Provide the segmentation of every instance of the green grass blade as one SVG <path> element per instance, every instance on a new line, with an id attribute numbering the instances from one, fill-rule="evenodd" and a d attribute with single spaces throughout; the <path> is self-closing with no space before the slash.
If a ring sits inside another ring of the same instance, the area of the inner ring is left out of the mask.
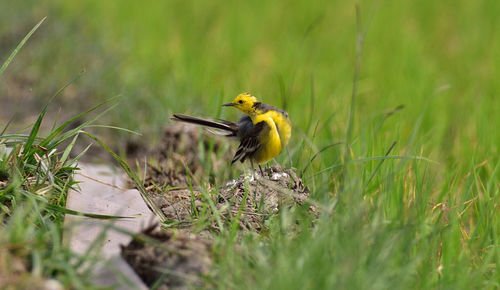
<path id="1" fill-rule="evenodd" d="M 356 5 L 357 34 L 356 51 L 356 59 L 353 78 L 352 85 L 352 91 L 350 101 L 350 105 L 349 112 L 345 134 L 345 145 L 343 155 L 343 162 L 347 164 L 350 160 L 351 141 L 353 133 L 357 93 L 358 89 L 359 75 L 360 74 L 363 51 L 364 37 L 366 36 L 362 33 L 361 14 L 359 5 Z M 340 179 L 340 193 L 344 190 L 345 183 L 348 178 L 348 174 L 347 167 L 344 165 Z"/>
<path id="2" fill-rule="evenodd" d="M 90 125 L 86 127 L 89 128 L 103 128 L 112 129 L 120 131 L 122 131 L 136 135 L 141 136 L 142 136 L 142 134 L 138 132 L 124 128 L 115 126 L 105 125 Z"/>
<path id="3" fill-rule="evenodd" d="M 301 172 L 300 176 L 304 176 L 303 175 L 306 171 L 310 165 L 315 159 L 318 156 L 323 152 L 328 149 L 338 145 L 340 145 L 343 143 L 341 142 L 335 142 L 337 143 L 330 144 L 324 147 L 316 153 L 313 156 L 304 167 L 304 168 Z"/>
<path id="4" fill-rule="evenodd" d="M 98 119 L 104 115 L 109 111 L 113 109 L 113 105 L 102 112 L 92 119 L 88 120 L 84 122 L 78 126 L 77 127 L 65 132 L 62 134 L 57 138 L 56 137 L 55 139 L 56 135 L 50 134 L 51 135 L 41 142 L 41 145 L 49 149 L 50 150 L 57 147 L 59 145 L 64 142 L 68 139 L 77 134 L 81 133 L 83 128 L 87 127 Z M 65 127 L 70 123 L 66 122 L 64 126 L 63 124 L 61 127 Z M 54 142 L 50 143 L 46 142 L 48 138 L 49 140 Z M 62 130 L 57 131 L 61 133 Z M 92 110 L 95 108 L 91 109 Z"/>
<path id="5" fill-rule="evenodd" d="M 87 213 L 69 209 L 67 208 L 56 205 L 49 204 L 45 206 L 52 210 L 53 210 L 57 211 L 61 213 L 87 217 L 99 219 L 115 219 L 132 218 L 136 218 L 140 215 L 128 216 L 121 216 L 107 215 L 97 214 Z"/>
<path id="6" fill-rule="evenodd" d="M 75 144 L 77 139 L 79 135 L 80 134 L 76 134 L 72 141 L 66 148 L 60 160 L 59 161 L 63 164 L 64 164 L 68 157 Z"/>
<path id="7" fill-rule="evenodd" d="M 349 160 L 349 162 L 345 163 L 340 163 L 332 165 L 315 173 L 315 174 L 308 176 L 305 178 L 310 178 L 316 176 L 317 176 L 328 171 L 332 169 L 337 168 L 344 166 L 348 164 L 357 163 L 361 163 L 369 161 L 376 161 L 389 159 L 400 160 L 421 160 L 437 164 L 438 162 L 428 158 L 420 156 L 404 155 L 397 155 L 393 156 L 376 156 L 364 158 Z"/>
<path id="8" fill-rule="evenodd" d="M 382 159 L 377 166 L 368 179 L 368 181 L 366 182 L 364 187 L 366 188 L 366 187 L 371 181 L 374 177 L 382 165 L 385 160 L 386 159 Z M 384 156 L 388 156 L 395 146 L 397 142 L 398 141 L 394 141 Z"/>
<path id="9" fill-rule="evenodd" d="M 46 146 L 58 135 L 70 124 L 74 121 L 96 110 L 112 100 L 113 99 L 110 99 L 105 101 L 74 117 L 65 122 L 55 130 L 53 130 L 46 139 L 39 144 L 42 146 Z M 85 126 L 82 124 L 76 128 L 74 128 L 79 130 Z M 84 122 L 84 124 L 88 125 L 92 122 Z M 92 119 L 96 121 L 97 118 Z"/>
<path id="10" fill-rule="evenodd" d="M 27 153 L 33 149 L 31 147 L 33 144 L 37 135 L 44 116 L 51 101 L 57 96 L 66 88 L 70 85 L 75 81 L 80 78 L 81 74 L 82 73 L 80 73 L 67 83 L 54 94 L 49 100 L 42 110 L 30 133 L 27 141 L 24 147 L 24 149 L 22 153 L 24 156 L 30 156 L 32 155 Z M 40 146 L 44 146 L 48 143 L 45 141 L 54 135 L 54 134 L 57 130 L 53 132 L 46 139 L 40 143 Z"/>
<path id="11" fill-rule="evenodd" d="M 15 113 L 13 117 L 12 115 L 12 119 L 11 117 L 0 133 L 0 136 L 4 136 L 3 135 L 6 131 L 9 126 L 13 120 L 15 115 Z"/>
<path id="12" fill-rule="evenodd" d="M 34 26 L 28 34 L 24 37 L 11 54 L 8 58 L 3 64 L 0 68 L 0 77 L 16 55 L 28 40 L 31 36 L 45 20 L 46 18 L 45 16 L 39 23 Z"/>
<path id="13" fill-rule="evenodd" d="M 93 144 L 89 144 L 84 150 L 73 159 L 69 162 L 68 166 L 71 166 L 79 160 L 88 150 L 92 145 Z"/>
<path id="14" fill-rule="evenodd" d="M 24 149 L 23 150 L 22 155 L 26 156 L 30 156 L 30 154 L 26 154 L 31 150 L 31 147 L 33 144 L 38 134 L 39 129 L 48 106 L 48 102 L 42 110 L 42 111 L 38 117 L 36 122 L 35 122 L 26 142 L 24 145 Z"/>
<path id="15" fill-rule="evenodd" d="M 136 218 L 138 215 L 130 216 L 122 216 L 106 215 L 87 213 L 69 209 L 57 205 L 51 204 L 44 198 L 33 193 L 26 191 L 22 191 L 23 194 L 29 198 L 44 203 L 44 209 L 49 209 L 61 213 L 87 217 L 99 219 L 113 219 L 132 218 Z M 42 212 L 39 209 L 38 212 Z"/>

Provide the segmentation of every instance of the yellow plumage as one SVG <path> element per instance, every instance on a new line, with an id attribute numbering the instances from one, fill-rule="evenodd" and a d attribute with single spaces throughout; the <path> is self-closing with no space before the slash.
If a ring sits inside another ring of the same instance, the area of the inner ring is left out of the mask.
<path id="1" fill-rule="evenodd" d="M 280 154 L 287 145 L 291 136 L 291 124 L 287 113 L 270 105 L 260 103 L 255 97 L 248 93 L 244 93 L 239 95 L 230 103 L 223 105 L 235 107 L 247 115 L 242 117 L 238 123 L 223 121 L 218 122 L 179 114 L 174 114 L 173 120 L 178 121 L 196 124 L 217 129 L 222 131 L 222 135 L 230 137 L 237 137 L 241 142 L 235 155 L 232 162 L 240 161 L 242 162 L 249 158 L 252 163 L 260 164 L 265 163 Z"/>
<path id="2" fill-rule="evenodd" d="M 269 111 L 265 113 L 258 113 L 253 119 L 253 123 L 256 124 L 262 121 L 266 122 L 270 128 L 269 131 L 259 136 L 259 140 L 262 145 L 262 149 L 257 152 L 253 158 L 255 162 L 259 164 L 267 162 L 281 153 L 288 143 L 291 133 L 291 125 L 289 120 L 281 113 L 274 111 Z"/>

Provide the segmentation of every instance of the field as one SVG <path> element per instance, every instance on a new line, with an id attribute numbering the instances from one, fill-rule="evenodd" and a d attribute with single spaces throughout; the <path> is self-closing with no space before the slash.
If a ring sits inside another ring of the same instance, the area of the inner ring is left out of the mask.
<path id="1" fill-rule="evenodd" d="M 65 166 L 48 165 L 56 177 L 52 198 L 42 201 L 34 193 L 46 187 L 25 184 L 29 177 L 38 176 L 35 152 L 26 143 L 70 148 L 77 130 L 50 138 L 52 120 L 67 120 L 103 102 L 103 108 L 113 108 L 95 120 L 90 112 L 75 127 L 91 131 L 125 159 L 127 143 L 147 148 L 156 147 L 172 113 L 181 113 L 234 120 L 238 117 L 236 110 L 222 109 L 221 104 L 229 102 L 239 93 L 249 91 L 264 102 L 287 110 L 294 126 L 289 148 L 274 161 L 286 167 L 294 167 L 310 189 L 312 202 L 317 205 L 318 217 L 309 215 L 307 207 L 284 208 L 266 222 L 266 232 L 233 234 L 231 230 L 215 233 L 214 276 L 207 284 L 214 288 L 247 289 L 494 289 L 500 288 L 500 113 L 500 1 L 492 1 L 234 1 L 46 1 L 5 1 L 0 4 L 0 63 L 6 60 L 26 34 L 43 18 L 47 17 L 0 76 L 0 249 L 0 279 L 12 271 L 5 262 L 21 257 L 33 278 L 57 278 L 65 286 L 83 287 L 91 283 L 67 250 L 59 246 L 65 192 L 70 188 L 75 156 L 61 153 L 57 158 Z M 217 186 L 249 169 L 247 164 L 213 169 L 209 160 L 201 160 L 207 171 L 199 186 Z M 76 76 L 76 80 L 51 100 L 38 133 L 36 121 L 51 96 Z M 3 153 L 7 147 L 17 148 L 19 155 Z M 228 144 L 228 155 L 234 152 L 236 143 Z M 109 127 L 118 127 L 137 132 L 142 136 Z M 92 140 L 80 138 L 86 146 Z M 28 137 L 13 136 L 20 132 Z"/>

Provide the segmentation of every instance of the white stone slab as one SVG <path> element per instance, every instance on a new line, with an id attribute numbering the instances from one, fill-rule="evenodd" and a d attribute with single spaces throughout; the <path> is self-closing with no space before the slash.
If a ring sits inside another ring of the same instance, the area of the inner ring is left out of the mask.
<path id="1" fill-rule="evenodd" d="M 96 267 L 96 281 L 101 285 L 112 284 L 118 280 L 120 275 L 132 280 L 140 280 L 133 283 L 139 288 L 145 287 L 142 282 L 120 257 L 120 245 L 127 245 L 132 237 L 113 228 L 117 228 L 132 233 L 138 233 L 144 228 L 159 221 L 155 215 L 150 211 L 137 190 L 133 189 L 126 189 L 126 178 L 124 174 L 112 170 L 109 166 L 80 164 L 81 171 L 75 177 L 80 183 L 80 191 L 69 191 L 66 208 L 81 212 L 105 215 L 130 216 L 134 218 L 110 220 L 102 220 L 71 215 L 65 215 L 65 232 L 64 236 L 65 242 L 69 244 L 71 251 L 84 256 L 92 245 L 92 253 L 96 253 L 106 261 Z M 121 284 L 120 289 L 126 289 L 125 285 Z M 94 243 L 98 238 L 100 243 Z M 110 268 L 110 264 L 115 266 Z"/>

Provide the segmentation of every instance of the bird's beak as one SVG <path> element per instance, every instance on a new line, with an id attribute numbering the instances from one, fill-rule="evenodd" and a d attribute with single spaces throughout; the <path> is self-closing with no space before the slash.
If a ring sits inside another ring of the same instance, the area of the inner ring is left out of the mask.
<path id="1" fill-rule="evenodd" d="M 225 103 L 227 104 L 223 104 L 222 106 L 227 106 L 225 107 L 229 106 L 233 106 L 236 104 L 232 103 Z"/>

